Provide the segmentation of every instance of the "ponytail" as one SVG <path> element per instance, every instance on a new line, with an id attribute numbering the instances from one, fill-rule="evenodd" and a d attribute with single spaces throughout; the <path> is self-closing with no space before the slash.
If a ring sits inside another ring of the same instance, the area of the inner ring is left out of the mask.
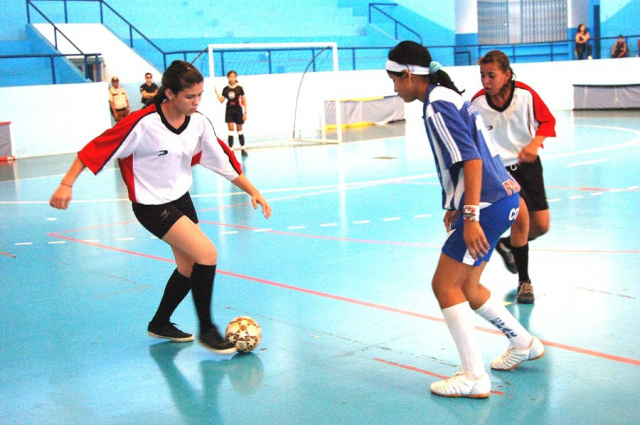
<path id="1" fill-rule="evenodd" d="M 429 68 L 430 74 L 423 76 L 430 83 L 448 88 L 459 94 L 465 92 L 459 90 L 452 81 L 448 74 L 444 71 L 440 69 L 440 65 L 432 59 L 431 55 L 427 48 L 413 41 L 402 41 L 391 50 L 388 55 L 388 59 L 397 63 L 407 65 L 416 65 L 422 67 Z M 391 74 L 402 75 L 399 72 L 387 71 Z"/>

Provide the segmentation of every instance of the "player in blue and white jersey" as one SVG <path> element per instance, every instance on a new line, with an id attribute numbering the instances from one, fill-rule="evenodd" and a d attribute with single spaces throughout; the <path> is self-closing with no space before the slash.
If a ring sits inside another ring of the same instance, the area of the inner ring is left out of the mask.
<path id="1" fill-rule="evenodd" d="M 431 391 L 438 395 L 452 397 L 487 398 L 491 389 L 491 382 L 485 370 L 479 346 L 474 335 L 475 325 L 472 310 L 501 330 L 510 342 L 508 350 L 490 364 L 493 370 L 511 370 L 528 360 L 536 360 L 544 355 L 544 347 L 538 338 L 531 335 L 509 312 L 501 301 L 493 298 L 489 289 L 480 283 L 480 277 L 502 233 L 509 229 L 518 214 L 520 187 L 504 169 L 496 147 L 475 108 L 461 97 L 459 91 L 439 63 L 435 62 L 426 48 L 412 41 L 403 41 L 389 52 L 386 69 L 394 84 L 394 89 L 405 102 L 420 101 L 424 103 L 424 120 L 442 187 L 442 205 L 445 210 L 444 223 L 448 234 L 432 282 L 432 287 L 461 358 L 461 370 L 451 378 L 431 384 Z"/>
<path id="2" fill-rule="evenodd" d="M 216 136 L 211 122 L 196 110 L 203 93 L 204 77 L 193 65 L 183 61 L 174 61 L 163 74 L 162 85 L 152 105 L 128 115 L 84 147 L 50 199 L 50 206 L 65 210 L 71 201 L 73 184 L 86 167 L 97 175 L 112 158 L 118 159 L 120 171 L 128 192 L 136 218 L 148 230 L 171 247 L 175 260 L 176 268 L 167 283 L 157 311 L 148 326 L 148 334 L 153 337 L 167 339 L 176 342 L 186 342 L 194 339 L 193 335 L 179 330 L 170 320 L 171 315 L 188 294 L 192 292 L 200 329 L 199 341 L 206 348 L 218 354 L 231 354 L 237 349 L 221 335 L 213 321 L 211 311 L 213 288 L 217 262 L 217 250 L 213 243 L 199 227 L 196 211 L 188 191 L 192 184 L 192 165 L 200 164 L 216 172 L 250 195 L 253 208 L 261 206 L 263 215 L 268 219 L 272 211 L 267 201 L 244 174 L 230 149 Z"/>

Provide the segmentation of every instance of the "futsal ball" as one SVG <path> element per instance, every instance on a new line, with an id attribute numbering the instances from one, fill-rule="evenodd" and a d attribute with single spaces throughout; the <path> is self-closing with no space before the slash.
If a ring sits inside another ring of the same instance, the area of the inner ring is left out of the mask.
<path id="1" fill-rule="evenodd" d="M 258 323 L 250 317 L 246 316 L 241 316 L 232 320 L 228 325 L 225 332 L 226 339 L 235 345 L 236 349 L 241 352 L 250 352 L 258 346 L 261 340 L 262 332 Z"/>

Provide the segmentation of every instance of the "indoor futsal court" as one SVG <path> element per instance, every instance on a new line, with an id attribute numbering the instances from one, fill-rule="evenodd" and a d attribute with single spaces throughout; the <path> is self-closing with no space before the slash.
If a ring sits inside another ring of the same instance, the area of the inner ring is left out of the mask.
<path id="1" fill-rule="evenodd" d="M 445 235 L 440 187 L 422 123 L 390 125 L 346 135 L 353 140 L 344 144 L 251 150 L 243 162 L 245 172 L 272 204 L 273 217 L 266 221 L 229 182 L 198 166 L 192 193 L 202 228 L 217 246 L 219 262 L 214 295 L 214 320 L 222 330 L 233 317 L 252 316 L 263 328 L 262 342 L 252 353 L 229 356 L 215 355 L 194 342 L 178 344 L 150 338 L 146 329 L 174 266 L 169 246 L 155 239 L 135 221 L 120 175 L 113 164 L 96 177 L 86 170 L 74 186 L 74 201 L 66 212 L 52 209 L 47 201 L 74 157 L 70 156 L 26 159 L 0 165 L 2 362 L 0 373 L 0 423 L 9 424 L 515 424 L 639 424 L 640 338 L 638 331 L 640 248 L 638 209 L 640 202 L 640 115 L 639 111 L 556 112 L 558 138 L 546 140 L 542 155 L 551 213 L 551 231 L 531 244 L 530 272 L 537 297 L 533 305 L 515 305 L 516 275 L 509 274 L 495 253 L 482 280 L 546 346 L 546 356 L 510 372 L 489 371 L 489 362 L 507 349 L 507 339 L 478 317 L 478 337 L 493 387 L 488 400 L 441 398 L 430 393 L 429 384 L 457 372 L 460 359 L 431 289 L 431 280 Z M 171 318 L 184 331 L 198 332 L 195 312 L 190 295 Z"/>

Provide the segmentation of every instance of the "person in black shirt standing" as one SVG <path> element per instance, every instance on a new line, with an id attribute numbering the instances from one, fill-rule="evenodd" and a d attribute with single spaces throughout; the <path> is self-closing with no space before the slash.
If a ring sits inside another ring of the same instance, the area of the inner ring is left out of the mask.
<path id="1" fill-rule="evenodd" d="M 153 77 L 151 73 L 147 72 L 145 75 L 145 83 L 140 86 L 141 100 L 143 107 L 148 106 L 152 103 L 154 98 L 158 92 L 158 87 L 153 81 Z"/>
<path id="2" fill-rule="evenodd" d="M 229 148 L 233 148 L 234 139 L 233 132 L 235 127 L 241 147 L 242 156 L 248 156 L 244 149 L 245 141 L 243 130 L 243 124 L 247 118 L 247 106 L 245 93 L 242 87 L 238 84 L 236 71 L 232 70 L 227 73 L 228 85 L 224 88 L 221 96 L 214 87 L 216 96 L 221 103 L 227 98 L 227 103 L 225 117 L 225 122 L 227 123 L 229 132 L 228 139 Z"/>

